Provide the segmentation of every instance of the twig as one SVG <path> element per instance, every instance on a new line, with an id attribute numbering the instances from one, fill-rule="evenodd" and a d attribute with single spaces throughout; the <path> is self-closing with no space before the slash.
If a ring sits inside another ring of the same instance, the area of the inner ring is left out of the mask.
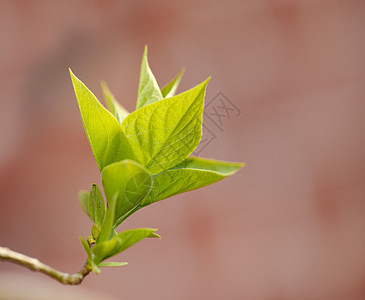
<path id="1" fill-rule="evenodd" d="M 8 248 L 0 246 L 0 260 L 7 260 L 16 263 L 25 267 L 33 271 L 41 272 L 57 280 L 63 284 L 68 285 L 76 285 L 80 284 L 83 280 L 91 271 L 90 267 L 86 261 L 82 268 L 76 273 L 71 275 L 66 273 L 61 272 L 39 261 L 38 259 L 27 256 L 17 252 L 13 251 Z"/>

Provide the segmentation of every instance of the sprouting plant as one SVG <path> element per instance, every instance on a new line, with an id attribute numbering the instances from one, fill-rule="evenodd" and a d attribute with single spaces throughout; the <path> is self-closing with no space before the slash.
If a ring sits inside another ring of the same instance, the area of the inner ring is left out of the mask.
<path id="1" fill-rule="evenodd" d="M 202 125 L 205 91 L 209 78 L 195 87 L 175 96 L 176 91 L 184 71 L 180 71 L 178 75 L 161 90 L 147 62 L 147 46 L 143 55 L 141 67 L 136 110 L 130 113 L 117 102 L 105 83 L 101 84 L 108 111 L 86 86 L 69 70 L 86 134 L 101 174 L 101 179 L 106 201 L 106 206 L 101 189 L 96 184 L 92 184 L 90 191 L 80 191 L 79 201 L 83 209 L 93 222 L 91 233 L 86 240 L 80 237 L 83 246 L 87 254 L 87 260 L 80 271 L 72 275 L 62 273 L 36 260 L 2 247 L 0 247 L 0 258 L 12 261 L 42 272 L 57 279 L 64 284 L 79 284 L 89 272 L 100 273 L 100 267 L 123 266 L 126 262 L 106 262 L 107 259 L 123 251 L 144 238 L 151 237 L 159 237 L 153 228 L 143 228 L 127 230 L 119 233 L 115 230 L 123 221 L 135 212 L 144 207 L 177 194 L 206 186 L 232 175 L 245 164 L 220 161 L 189 156 L 199 144 L 202 136 Z"/>

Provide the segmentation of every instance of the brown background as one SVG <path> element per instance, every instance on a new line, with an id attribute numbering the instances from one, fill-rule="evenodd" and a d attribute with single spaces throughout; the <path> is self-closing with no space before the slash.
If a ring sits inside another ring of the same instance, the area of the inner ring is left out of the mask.
<path id="1" fill-rule="evenodd" d="M 92 182 L 100 183 L 99 173 L 84 133 L 67 68 L 71 67 L 96 95 L 101 98 L 100 80 L 105 80 L 121 103 L 129 110 L 133 110 L 137 92 L 140 62 L 144 45 L 148 43 L 150 64 L 160 84 L 164 86 L 184 65 L 186 70 L 179 92 L 188 89 L 212 75 L 206 98 L 209 102 L 222 91 L 241 113 L 224 119 L 222 131 L 215 126 L 207 124 L 216 137 L 199 155 L 206 157 L 246 162 L 247 166 L 235 176 L 207 188 L 177 196 L 145 209 L 130 218 L 121 229 L 139 227 L 158 227 L 163 240 L 145 240 L 115 259 L 131 263 L 127 267 L 105 270 L 99 275 L 90 275 L 81 287 L 63 287 L 41 275 L 8 263 L 0 263 L 0 298 L 10 291 L 29 294 L 51 292 L 45 299 L 71 299 L 70 293 L 80 300 L 87 291 L 100 299 L 177 299 L 251 299 L 255 300 L 322 299 L 365 299 L 365 83 L 365 0 L 325 1 L 304 0 L 184 1 L 3 1 L 0 7 L 0 244 L 36 257 L 67 272 L 75 272 L 86 258 L 78 238 L 88 234 L 91 224 L 78 205 L 77 194 L 80 189 L 88 189 Z"/>

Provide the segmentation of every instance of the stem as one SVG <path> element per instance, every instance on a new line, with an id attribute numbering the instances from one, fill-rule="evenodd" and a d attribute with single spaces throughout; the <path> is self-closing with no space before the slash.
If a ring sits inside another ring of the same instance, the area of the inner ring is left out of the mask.
<path id="1" fill-rule="evenodd" d="M 91 272 L 91 268 L 86 261 L 82 268 L 76 273 L 71 275 L 66 273 L 61 272 L 41 262 L 37 259 L 22 254 L 0 246 L 0 260 L 7 260 L 16 263 L 25 267 L 33 271 L 37 271 L 45 274 L 52 278 L 56 279 L 61 283 L 67 285 L 76 285 L 81 284 L 84 278 Z"/>

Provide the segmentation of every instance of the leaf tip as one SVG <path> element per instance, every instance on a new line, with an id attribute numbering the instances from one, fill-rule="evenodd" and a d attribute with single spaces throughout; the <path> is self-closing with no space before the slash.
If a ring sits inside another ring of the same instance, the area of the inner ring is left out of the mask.
<path id="1" fill-rule="evenodd" d="M 232 170 L 230 174 L 231 175 L 235 174 L 237 172 L 242 168 L 246 166 L 246 163 L 244 162 L 235 162 L 230 164 L 236 168 Z"/>
<path id="2" fill-rule="evenodd" d="M 244 162 L 239 162 L 231 164 L 235 166 L 235 169 L 231 171 L 232 172 L 228 175 L 232 175 L 236 173 L 241 169 L 246 166 L 246 163 Z"/>
<path id="3" fill-rule="evenodd" d="M 74 77 L 76 77 L 70 67 L 68 68 L 71 78 Z"/>
<path id="4" fill-rule="evenodd" d="M 150 232 L 152 233 L 148 236 L 152 238 L 157 238 L 161 240 L 161 236 L 158 234 L 154 232 Z M 154 231 L 157 231 L 159 229 L 154 229 Z"/>
<path id="5" fill-rule="evenodd" d="M 77 77 L 73 72 L 70 67 L 69 70 L 69 71 L 72 82 L 74 86 L 75 89 L 75 85 L 77 82 L 81 82 L 80 81 Z"/>
<path id="6" fill-rule="evenodd" d="M 237 171 L 242 168 L 246 166 L 246 163 L 244 162 L 240 162 L 236 163 L 237 167 Z"/>
<path id="7" fill-rule="evenodd" d="M 185 67 L 182 67 L 180 71 L 177 76 L 177 78 L 181 79 L 185 71 Z"/>
<path id="8" fill-rule="evenodd" d="M 107 85 L 105 81 L 103 79 L 100 83 L 100 85 L 103 91 L 108 90 L 109 90 Z"/>
<path id="9" fill-rule="evenodd" d="M 210 76 L 200 84 L 201 87 L 202 85 L 205 89 L 206 87 L 209 82 L 211 78 L 211 76 Z"/>

